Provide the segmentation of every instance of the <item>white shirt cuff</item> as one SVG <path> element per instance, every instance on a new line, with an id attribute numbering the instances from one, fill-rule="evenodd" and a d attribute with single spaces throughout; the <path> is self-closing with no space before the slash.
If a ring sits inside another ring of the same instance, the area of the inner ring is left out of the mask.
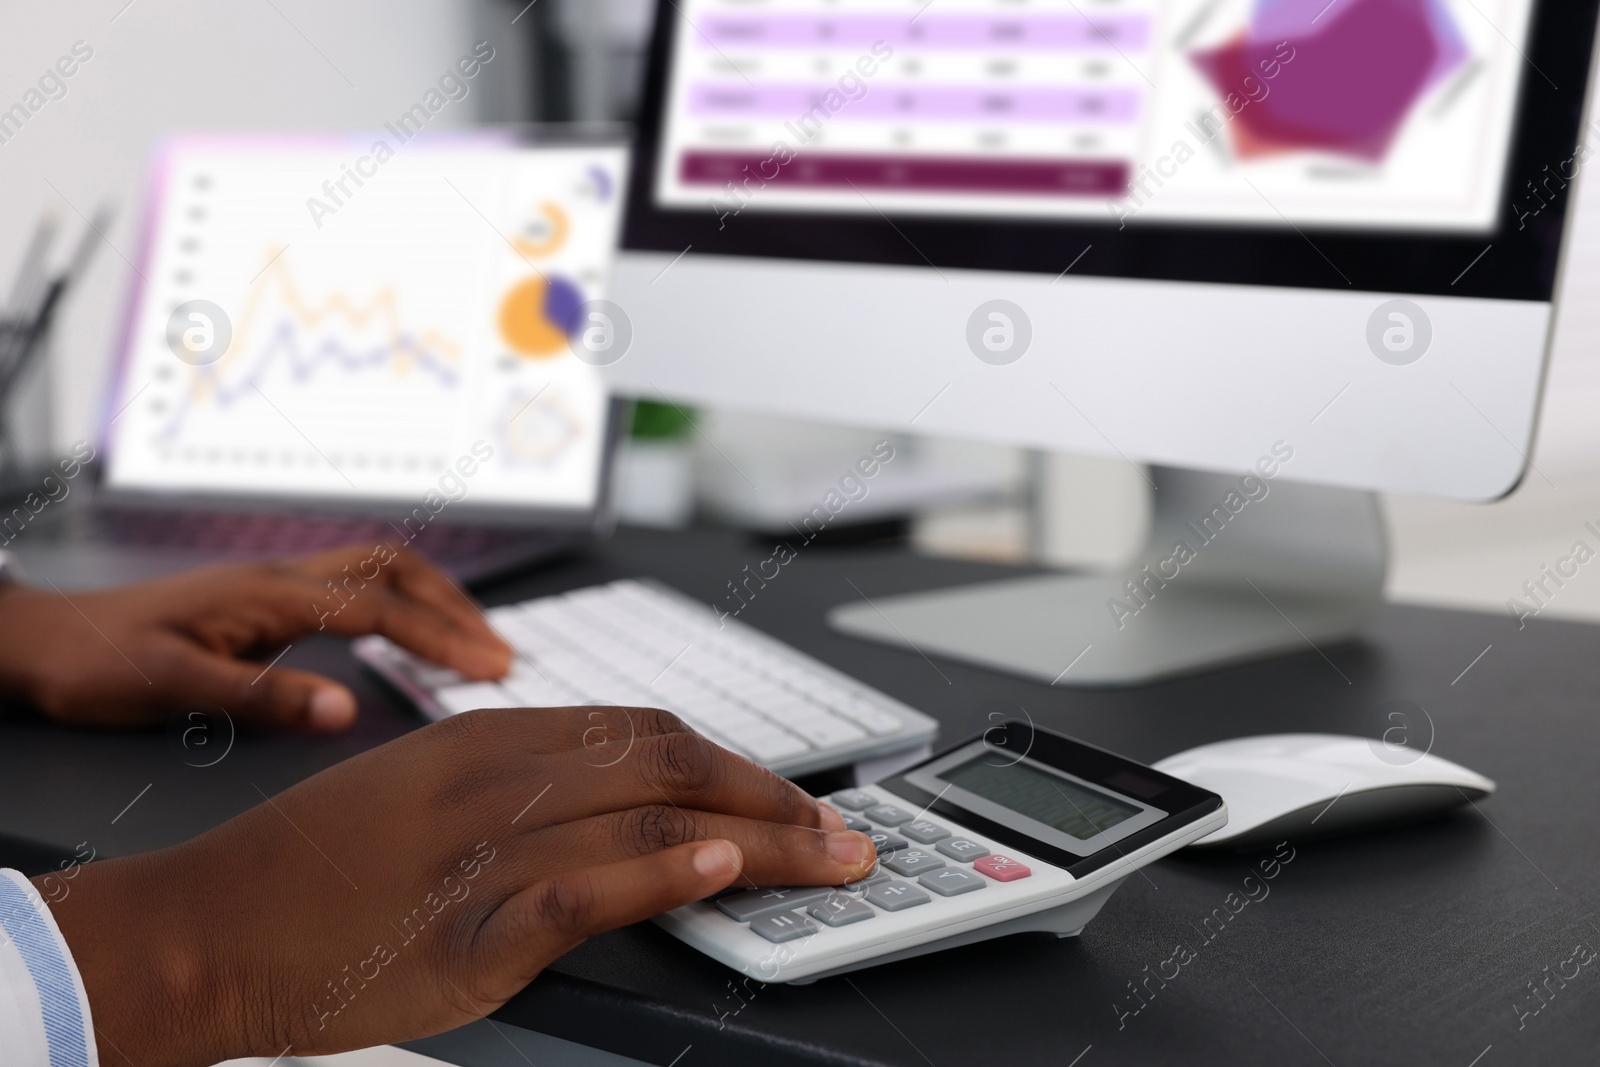
<path id="1" fill-rule="evenodd" d="M 0 869 L 0 1063 L 10 1067 L 98 1067 L 98 1057 L 87 997 L 76 964 L 45 901 L 26 878 L 15 870 Z"/>

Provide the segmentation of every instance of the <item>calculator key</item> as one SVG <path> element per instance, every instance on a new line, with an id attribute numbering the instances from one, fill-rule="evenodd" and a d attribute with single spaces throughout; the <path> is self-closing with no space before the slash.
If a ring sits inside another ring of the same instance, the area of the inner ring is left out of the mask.
<path id="1" fill-rule="evenodd" d="M 830 927 L 841 927 L 874 917 L 874 911 L 860 900 L 846 895 L 836 893 L 826 900 L 810 906 L 808 914 Z"/>
<path id="2" fill-rule="evenodd" d="M 847 830 L 856 831 L 866 833 L 872 830 L 871 824 L 862 820 L 847 816 L 844 819 Z"/>
<path id="3" fill-rule="evenodd" d="M 891 804 L 877 804 L 866 809 L 863 814 L 868 819 L 877 824 L 892 827 L 897 827 L 914 819 L 915 814 Z"/>
<path id="4" fill-rule="evenodd" d="M 869 887 L 889 880 L 889 875 L 881 866 L 875 865 L 873 870 L 869 875 L 862 879 L 844 884 L 841 888 L 848 892 L 859 894 L 865 892 Z"/>
<path id="5" fill-rule="evenodd" d="M 988 849 L 976 842 L 963 838 L 950 838 L 937 843 L 936 848 L 939 852 L 953 859 L 963 862 L 971 862 L 986 856 L 990 854 Z"/>
<path id="6" fill-rule="evenodd" d="M 817 933 L 817 927 L 807 919 L 790 912 L 782 912 L 757 919 L 749 925 L 752 930 L 770 942 L 782 943 Z"/>
<path id="7" fill-rule="evenodd" d="M 919 884 L 943 896 L 950 897 L 981 889 L 987 884 L 983 878 L 963 868 L 945 867 L 921 875 L 918 879 Z"/>
<path id="8" fill-rule="evenodd" d="M 912 876 L 931 870 L 945 866 L 945 861 L 930 852 L 924 850 L 908 848 L 891 854 L 882 861 L 882 865 L 894 873 L 906 876 Z"/>
<path id="9" fill-rule="evenodd" d="M 875 831 L 867 835 L 872 842 L 878 855 L 882 857 L 891 852 L 906 848 L 908 843 L 905 839 L 886 831 Z"/>
<path id="10" fill-rule="evenodd" d="M 900 832 L 913 841 L 924 844 L 931 844 L 949 836 L 951 832 L 947 829 L 926 819 L 919 819 L 899 827 Z"/>
<path id="11" fill-rule="evenodd" d="M 832 794 L 828 799 L 837 807 L 854 811 L 858 811 L 879 804 L 878 798 L 871 793 L 861 789 L 847 789 Z"/>
<path id="12" fill-rule="evenodd" d="M 752 889 L 718 899 L 714 905 L 726 916 L 740 922 L 751 922 L 764 916 L 791 910 L 827 897 L 833 890 L 829 887 L 814 887 L 792 888 L 777 887 Z"/>
<path id="13" fill-rule="evenodd" d="M 1007 882 L 1031 876 L 1031 869 L 1014 859 L 1003 855 L 994 854 L 982 858 L 973 863 L 974 868 L 998 881 Z"/>
<path id="14" fill-rule="evenodd" d="M 931 898 L 926 892 L 909 883 L 891 880 L 887 883 L 873 886 L 868 889 L 865 899 L 872 904 L 886 911 L 895 912 L 930 902 Z"/>

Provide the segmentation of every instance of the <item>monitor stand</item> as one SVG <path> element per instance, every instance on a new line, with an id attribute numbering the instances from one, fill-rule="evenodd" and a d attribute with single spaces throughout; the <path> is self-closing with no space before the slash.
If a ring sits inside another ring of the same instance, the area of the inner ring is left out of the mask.
<path id="1" fill-rule="evenodd" d="M 1064 686 L 1129 686 L 1287 652 L 1317 650 L 1353 636 L 1381 604 L 1387 545 L 1374 493 L 1160 467 L 1152 469 L 1155 503 L 1149 539 L 1129 567 L 1107 576 L 1040 575 L 839 605 L 828 614 L 831 625 L 845 633 L 966 661 Z"/>

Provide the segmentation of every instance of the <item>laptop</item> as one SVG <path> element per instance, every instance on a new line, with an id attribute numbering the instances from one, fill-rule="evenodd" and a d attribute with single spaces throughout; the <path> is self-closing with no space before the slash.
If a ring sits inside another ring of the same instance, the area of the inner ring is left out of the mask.
<path id="1" fill-rule="evenodd" d="M 410 546 L 470 583 L 506 572 L 610 532 L 610 460 L 629 413 L 606 389 L 590 341 L 618 237 L 627 149 L 611 132 L 516 130 L 428 136 L 391 125 L 372 134 L 332 137 L 180 137 L 163 145 L 154 163 L 132 290 L 97 441 L 91 506 L 70 508 L 9 545 L 32 576 L 79 586 L 142 578 L 210 561 L 288 554 L 366 539 Z"/>

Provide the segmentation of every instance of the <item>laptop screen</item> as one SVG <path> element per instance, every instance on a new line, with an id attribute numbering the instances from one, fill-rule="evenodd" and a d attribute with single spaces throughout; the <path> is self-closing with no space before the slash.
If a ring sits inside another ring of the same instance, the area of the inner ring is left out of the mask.
<path id="1" fill-rule="evenodd" d="M 425 139 L 390 126 L 372 135 L 338 139 L 188 138 L 170 143 L 159 158 L 118 380 L 106 415 L 107 485 L 117 490 L 319 501 L 417 502 L 433 493 L 478 508 L 559 510 L 595 508 L 602 483 L 608 399 L 598 366 L 608 360 L 582 347 L 612 330 L 601 300 L 616 243 L 626 149 L 616 144 L 527 144 L 499 134 Z"/>

